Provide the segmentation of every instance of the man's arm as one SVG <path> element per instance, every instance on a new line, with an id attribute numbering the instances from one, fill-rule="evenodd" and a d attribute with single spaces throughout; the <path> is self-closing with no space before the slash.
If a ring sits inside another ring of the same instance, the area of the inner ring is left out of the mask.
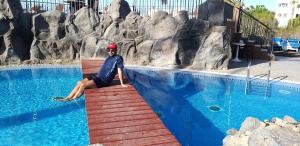
<path id="1" fill-rule="evenodd" d="M 124 87 L 129 87 L 125 85 L 123 81 L 124 81 L 124 77 L 123 79 L 124 75 L 123 77 L 123 72 L 121 68 L 118 68 L 118 74 L 121 86 Z"/>

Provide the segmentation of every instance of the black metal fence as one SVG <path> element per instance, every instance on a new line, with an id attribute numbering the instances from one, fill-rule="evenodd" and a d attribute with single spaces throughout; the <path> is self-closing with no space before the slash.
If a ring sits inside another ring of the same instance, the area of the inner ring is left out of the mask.
<path id="1" fill-rule="evenodd" d="M 132 11 L 136 11 L 143 16 L 147 16 L 145 15 L 151 16 L 157 11 L 162 10 L 167 12 L 172 15 L 176 15 L 179 11 L 184 10 L 188 11 L 190 18 L 198 18 L 200 5 L 204 3 L 207 0 L 127 0 L 130 6 Z M 58 9 L 66 12 L 67 13 L 72 13 L 84 6 L 90 7 L 98 12 L 102 13 L 106 13 L 108 10 L 112 0 L 20 0 L 24 11 L 35 13 L 53 10 Z"/>
<path id="2" fill-rule="evenodd" d="M 275 36 L 275 32 L 268 26 L 253 16 L 241 7 L 240 6 L 238 3 L 234 2 L 231 0 L 225 0 L 229 3 L 232 4 L 235 8 L 239 9 L 239 13 L 238 24 L 237 29 L 238 33 L 241 33 L 242 37 L 247 38 L 253 40 L 258 44 L 267 44 L 271 42 L 273 37 Z"/>
<path id="3" fill-rule="evenodd" d="M 20 0 L 21 2 L 22 7 L 24 11 L 29 12 L 36 13 L 46 11 L 53 10 L 60 7 L 60 9 L 64 10 L 64 11 L 69 9 L 69 4 L 65 3 L 64 0 Z"/>
<path id="4" fill-rule="evenodd" d="M 260 44 L 266 44 L 271 42 L 273 37 L 275 36 L 275 32 L 269 27 L 257 19 L 247 12 L 245 10 L 241 9 L 240 18 L 240 32 L 242 33 L 243 37 L 247 37 L 250 39 L 254 39 Z"/>
<path id="5" fill-rule="evenodd" d="M 132 7 L 133 10 L 139 13 L 143 16 L 149 15 L 147 16 L 151 16 L 157 11 L 161 11 L 159 10 L 165 11 L 174 16 L 177 15 L 178 12 L 182 10 L 184 10 L 188 11 L 189 16 L 191 19 L 195 19 L 198 18 L 200 5 L 204 3 L 207 0 L 133 0 Z"/>

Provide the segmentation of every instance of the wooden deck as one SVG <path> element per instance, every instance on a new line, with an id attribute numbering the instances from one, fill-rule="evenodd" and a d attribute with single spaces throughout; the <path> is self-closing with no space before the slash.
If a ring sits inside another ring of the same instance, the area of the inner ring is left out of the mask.
<path id="1" fill-rule="evenodd" d="M 107 146 L 122 146 L 120 145 L 129 146 L 152 145 L 164 145 L 162 146 L 170 145 L 175 146 L 180 145 L 176 139 L 171 133 L 163 124 L 158 117 L 147 104 L 143 98 L 138 93 L 133 86 L 129 85 L 129 88 L 123 88 L 119 85 L 113 85 L 108 87 L 93 89 L 87 89 L 85 92 L 85 99 L 88 122 L 88 128 L 90 140 L 90 144 L 94 144 L 98 143 Z M 85 76 L 97 72 L 103 61 L 99 60 L 81 60 L 83 76 Z"/>

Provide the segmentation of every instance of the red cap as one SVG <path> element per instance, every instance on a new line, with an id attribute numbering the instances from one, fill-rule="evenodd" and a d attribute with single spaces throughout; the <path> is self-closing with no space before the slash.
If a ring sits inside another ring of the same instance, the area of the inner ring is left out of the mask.
<path id="1" fill-rule="evenodd" d="M 116 50 L 117 49 L 117 45 L 114 43 L 112 43 L 108 45 L 107 48 L 108 49 Z"/>

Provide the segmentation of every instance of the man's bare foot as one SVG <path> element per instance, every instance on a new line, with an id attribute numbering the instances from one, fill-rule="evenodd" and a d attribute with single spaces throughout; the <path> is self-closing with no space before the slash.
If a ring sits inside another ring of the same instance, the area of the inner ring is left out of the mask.
<path id="1" fill-rule="evenodd" d="M 128 86 L 124 84 L 121 84 L 122 87 L 127 88 Z"/>
<path id="2" fill-rule="evenodd" d="M 56 101 L 69 101 L 69 98 L 67 97 L 54 97 L 53 100 Z"/>

